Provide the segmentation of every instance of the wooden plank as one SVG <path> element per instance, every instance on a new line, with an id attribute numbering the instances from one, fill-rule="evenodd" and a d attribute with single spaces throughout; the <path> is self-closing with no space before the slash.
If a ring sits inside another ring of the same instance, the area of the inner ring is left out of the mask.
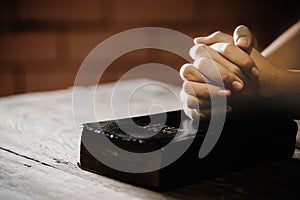
<path id="1" fill-rule="evenodd" d="M 52 185 L 62 184 L 59 179 L 64 180 L 71 175 L 76 177 L 72 182 L 76 185 L 85 185 L 87 181 L 97 185 L 100 188 L 95 187 L 90 189 L 86 187 L 89 190 L 94 190 L 100 193 L 108 188 L 112 190 L 117 194 L 126 199 L 166 199 L 158 193 L 142 189 L 94 174 L 83 171 L 77 167 L 79 156 L 80 135 L 75 130 L 74 126 L 80 126 L 80 124 L 74 124 L 72 112 L 72 89 L 58 91 L 18 95 L 0 99 L 0 146 L 1 155 L 9 153 L 15 155 L 11 158 L 5 160 L 1 159 L 3 166 L 1 169 L 1 174 L 10 168 L 14 171 L 5 175 L 4 180 L 20 181 L 24 184 L 28 184 L 27 180 L 33 181 L 30 187 L 37 188 L 31 192 L 51 198 L 54 193 L 51 189 L 44 189 L 39 194 L 40 186 L 32 186 L 38 184 L 31 179 L 44 179 Z M 103 100 L 98 102 L 98 108 L 107 111 L 103 116 L 112 118 L 112 114 L 104 108 L 109 104 L 109 98 L 100 98 Z M 143 80 L 138 81 L 131 81 L 123 84 L 124 88 L 141 84 Z M 94 87 L 82 87 L 83 96 L 94 91 Z M 107 84 L 104 90 L 105 95 L 110 95 L 112 90 L 113 84 Z M 21 181 L 19 178 L 12 175 L 15 173 L 23 174 L 23 170 L 28 177 Z M 18 162 L 25 159 L 29 163 L 28 165 L 37 167 L 26 167 Z M 75 192 L 70 190 L 64 193 L 66 199 L 71 194 Z M 51 178 L 53 170 L 61 175 Z M 103 192 L 103 197 L 110 197 L 112 192 L 106 193 Z M 21 191 L 17 188 L 12 187 L 8 190 L 17 191 Z M 82 122 L 88 120 L 82 115 Z M 23 188 L 23 193 L 27 195 L 26 188 Z M 1 189 L 3 194 L 10 191 Z M 140 111 L 134 111 L 135 115 Z M 154 94 L 159 91 L 154 90 Z M 28 172 L 29 169 L 33 171 Z M 44 194 L 49 192 L 51 194 Z"/>
<path id="2" fill-rule="evenodd" d="M 72 112 L 72 89 L 67 89 L 51 92 L 34 93 L 1 98 L 0 102 L 0 199 L 30 199 L 34 198 L 41 199 L 60 199 L 64 198 L 77 199 L 149 199 L 212 199 L 224 197 L 233 197 L 229 199 L 251 196 L 255 194 L 255 185 L 266 177 L 261 177 L 261 172 L 266 173 L 258 169 L 251 172 L 242 172 L 236 176 L 235 181 L 231 181 L 232 175 L 226 178 L 216 179 L 170 191 L 166 193 L 159 193 L 137 187 L 81 170 L 77 165 L 79 154 L 80 135 L 74 130 L 81 124 L 74 124 Z M 158 99 L 170 110 L 179 108 L 178 102 L 167 100 L 159 88 L 150 88 L 137 98 L 137 106 L 133 108 L 132 115 L 145 114 L 145 105 L 150 105 L 154 103 L 153 99 Z M 111 101 L 107 96 L 112 94 L 114 84 L 106 84 L 96 95 L 96 109 L 102 111 L 100 117 L 104 119 L 112 118 L 113 114 L 107 108 Z M 121 83 L 125 93 L 127 88 L 133 88 L 137 85 L 142 84 L 145 80 L 135 80 Z M 79 89 L 85 101 L 84 96 L 94 91 L 94 87 L 83 87 Z M 93 120 L 83 114 L 78 121 L 82 122 Z M 119 117 L 125 116 L 129 113 L 123 112 L 118 113 Z M 249 186 L 250 191 L 239 192 Z M 262 194 L 271 195 L 260 190 L 256 190 Z M 248 179 L 254 175 L 259 176 L 252 180 Z M 271 177 L 275 174 L 271 171 L 267 177 Z M 272 181 L 267 182 L 272 189 Z M 240 180 L 244 185 L 241 189 Z M 174 89 L 179 93 L 180 88 Z M 146 94 L 153 98 L 147 98 Z"/>
<path id="3" fill-rule="evenodd" d="M 62 162 L 77 163 L 79 156 L 80 132 L 75 132 L 76 128 L 80 131 L 80 127 L 83 122 L 93 121 L 97 118 L 90 118 L 90 114 L 83 109 L 76 124 L 73 119 L 72 96 L 72 88 L 65 90 L 60 90 L 51 92 L 31 93 L 22 95 L 18 95 L 0 99 L 0 147 L 12 150 L 12 151 L 25 153 L 28 156 L 50 164 L 56 165 L 58 159 Z M 162 89 L 158 87 L 148 88 L 140 95 L 135 100 L 135 107 L 132 107 L 131 114 L 136 115 L 145 114 L 148 110 L 150 105 L 158 103 L 152 99 L 157 99 L 168 110 L 176 109 L 180 106 L 176 100 L 166 99 Z M 96 110 L 100 111 L 97 120 L 112 118 L 116 117 L 119 118 L 128 116 L 127 110 L 123 110 L 118 112 L 113 113 L 109 108 L 111 104 L 110 99 L 114 88 L 114 84 L 106 84 L 96 92 Z M 117 90 L 124 93 L 115 94 L 114 98 L 118 100 L 117 104 L 123 103 L 122 96 L 133 88 L 146 82 L 144 79 L 125 81 L 120 86 L 125 89 Z M 85 97 L 89 94 L 94 93 L 94 87 L 83 87 L 78 89 L 82 96 L 81 100 L 85 103 Z M 173 90 L 178 94 L 180 89 L 173 86 Z"/>
<path id="4" fill-rule="evenodd" d="M 75 175 L 71 173 L 67 173 L 51 165 L 46 165 L 10 152 L 6 151 L 2 149 L 0 155 L 0 169 L 1 173 L 0 178 L 0 198 L 3 199 L 76 199 L 80 200 L 83 199 L 144 199 L 166 199 L 159 194 L 139 188 L 135 188 L 130 186 L 121 188 L 123 184 L 113 181 L 97 176 L 84 171 L 80 172 L 81 176 L 78 176 L 79 172 Z"/>
<path id="5" fill-rule="evenodd" d="M 58 167 L 48 166 L 36 161 L 21 156 L 2 149 L 0 155 L 0 198 L 3 199 L 97 199 L 149 199 L 156 199 L 160 200 L 173 199 L 193 200 L 200 199 L 274 199 L 276 196 L 284 199 L 295 199 L 298 191 L 297 181 L 300 177 L 299 170 L 300 164 L 300 160 L 293 160 L 286 162 L 279 162 L 255 168 L 248 169 L 215 179 L 210 180 L 162 193 L 158 193 L 118 182 L 113 180 L 103 181 L 106 178 L 83 171 L 80 176 L 65 172 Z"/>

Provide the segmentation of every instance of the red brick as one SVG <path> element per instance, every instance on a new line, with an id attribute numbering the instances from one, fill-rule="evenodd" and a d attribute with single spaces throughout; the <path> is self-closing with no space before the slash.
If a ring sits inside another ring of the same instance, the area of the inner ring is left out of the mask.
<path id="1" fill-rule="evenodd" d="M 88 69 L 91 70 L 85 73 L 90 74 L 94 74 L 98 72 L 101 67 L 106 70 L 98 78 L 100 79 L 99 82 L 109 82 L 118 80 L 118 79 L 124 75 L 129 75 L 132 79 L 133 77 L 138 78 L 142 75 L 149 75 L 147 74 L 141 74 L 131 73 L 127 74 L 128 71 L 140 65 L 147 63 L 158 62 L 158 63 L 162 62 L 160 52 L 155 50 L 149 49 L 142 49 L 140 50 L 132 51 L 118 57 L 114 59 L 114 60 L 110 65 L 106 66 L 102 66 L 101 65 Z M 74 66 L 80 66 L 81 62 L 73 60 L 72 65 Z M 106 58 L 104 55 L 104 59 Z"/>
<path id="2" fill-rule="evenodd" d="M 178 21 L 192 20 L 194 17 L 194 1 L 192 0 L 181 1 L 167 0 L 160 1 L 138 0 L 115 0 L 115 14 L 116 20 L 131 20 L 144 22 L 151 21 L 161 21 L 180 20 Z"/>
<path id="3" fill-rule="evenodd" d="M 113 35 L 113 34 L 106 33 L 100 32 L 80 32 L 78 33 L 74 32 L 70 34 L 69 38 L 70 50 L 70 54 L 71 58 L 77 58 L 84 59 L 90 52 L 92 50 L 99 44 L 106 39 Z"/>
<path id="4" fill-rule="evenodd" d="M 101 78 L 101 82 L 115 81 L 121 78 L 131 79 L 132 78 L 142 78 L 140 77 L 155 79 L 162 81 L 169 81 L 168 74 L 161 74 L 160 71 L 152 70 L 148 67 L 141 71 L 139 67 L 144 64 L 156 63 L 168 66 L 176 70 L 180 68 L 180 67 L 185 61 L 180 57 L 168 52 L 159 50 L 151 49 L 143 49 L 139 50 L 133 51 L 122 56 L 115 60 L 107 69 Z M 173 77 L 169 80 L 173 79 Z M 166 71 L 161 71 L 164 72 Z"/>
<path id="5" fill-rule="evenodd" d="M 101 79 L 100 82 L 107 82 L 114 81 L 118 80 L 121 76 L 129 70 L 137 66 L 138 65 L 143 64 L 149 62 L 149 57 L 148 50 L 140 50 L 142 51 L 137 51 L 126 53 L 128 54 L 121 55 L 115 58 L 114 59 L 112 63 L 107 66 L 103 66 L 100 64 L 87 70 L 87 73 L 95 74 L 101 72 L 98 70 L 105 70 L 99 79 Z M 82 63 L 82 60 L 80 60 L 76 59 L 71 62 L 71 65 L 77 69 L 79 68 Z M 109 55 L 99 55 L 99 57 L 105 59 L 109 57 Z"/>
<path id="6" fill-rule="evenodd" d="M 0 59 L 5 60 L 20 60 L 41 59 L 52 59 L 56 58 L 56 39 L 55 34 L 47 33 L 16 33 L 12 34 L 2 34 L 0 37 Z"/>
<path id="7" fill-rule="evenodd" d="M 274 1 L 271 6 L 270 3 L 271 2 L 258 0 L 246 1 L 234 0 L 226 1 L 212 0 L 207 1 L 196 1 L 196 8 L 198 12 L 196 12 L 197 18 L 209 19 L 214 20 L 223 19 L 233 19 L 237 21 L 248 21 L 252 19 L 258 19 L 273 18 L 280 15 L 280 11 L 285 7 L 283 3 L 279 1 L 279 2 Z"/>
<path id="8" fill-rule="evenodd" d="M 162 57 L 162 51 L 145 49 L 141 49 L 136 51 L 130 52 L 124 55 L 119 55 L 119 57 L 116 57 L 114 62 L 109 66 L 104 75 L 101 79 L 101 82 L 114 81 L 118 79 L 125 73 L 129 70 L 139 65 L 152 62 L 155 62 L 169 65 L 176 69 L 178 69 L 184 62 L 178 55 L 174 60 L 174 56 Z M 72 66 L 76 67 L 80 66 L 83 60 L 93 48 L 97 46 L 101 41 L 112 35 L 106 34 L 109 36 L 104 36 L 99 33 L 78 33 L 76 34 L 71 34 L 70 39 L 71 52 L 72 62 Z M 104 59 L 111 56 L 104 52 L 104 54 L 99 56 L 99 57 L 103 56 Z M 193 44 L 191 38 L 191 46 Z M 188 56 L 188 48 L 186 53 Z"/>
<path id="9" fill-rule="evenodd" d="M 99 0 L 53 0 L 49 1 L 27 0 L 20 0 L 20 17 L 23 19 L 37 20 L 56 21 L 60 20 L 64 21 L 79 20 L 96 20 L 101 18 L 101 1 Z"/>
<path id="10" fill-rule="evenodd" d="M 25 76 L 25 80 L 26 90 L 27 92 L 40 91 L 47 91 L 51 90 L 64 89 L 73 86 L 75 78 L 76 72 L 76 70 L 71 68 L 58 68 L 46 69 L 40 68 L 42 69 L 30 69 L 26 71 Z"/>

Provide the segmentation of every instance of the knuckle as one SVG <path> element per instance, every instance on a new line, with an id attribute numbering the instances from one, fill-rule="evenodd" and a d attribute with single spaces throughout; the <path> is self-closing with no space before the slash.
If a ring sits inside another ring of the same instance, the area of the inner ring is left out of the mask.
<path id="1" fill-rule="evenodd" d="M 180 75 L 182 78 L 183 79 L 188 79 L 192 73 L 193 69 L 192 70 L 193 66 L 190 64 L 184 64 L 180 69 Z"/>
<path id="2" fill-rule="evenodd" d="M 189 94 L 191 89 L 190 90 L 191 87 L 189 82 L 184 82 L 183 85 L 183 91 L 188 94 Z"/>
<path id="3" fill-rule="evenodd" d="M 195 60 L 195 64 L 194 62 L 196 68 L 201 72 L 203 72 L 203 71 L 202 69 L 210 63 L 209 59 L 204 57 L 202 58 L 197 58 L 199 59 Z"/>
<path id="4" fill-rule="evenodd" d="M 206 90 L 203 90 L 203 96 L 208 97 L 210 97 L 210 92 L 207 88 Z"/>
<path id="5" fill-rule="evenodd" d="M 210 92 L 207 85 L 206 84 L 205 88 L 201 88 L 203 89 L 201 90 L 204 97 L 210 97 Z"/>
<path id="6" fill-rule="evenodd" d="M 244 68 L 249 69 L 253 67 L 254 66 L 254 62 L 252 60 L 252 58 L 251 60 L 248 56 L 247 58 L 243 59 L 241 65 L 242 63 L 242 67 L 246 67 Z"/>
<path id="7" fill-rule="evenodd" d="M 223 48 L 223 52 L 225 55 L 231 53 L 232 50 L 234 46 L 233 45 L 233 44 L 228 43 L 224 43 Z"/>
<path id="8" fill-rule="evenodd" d="M 196 47 L 196 53 L 201 53 L 206 50 L 206 46 L 207 47 L 205 44 L 197 44 Z"/>
<path id="9" fill-rule="evenodd" d="M 198 99 L 205 98 L 203 99 L 208 98 L 210 97 L 210 93 L 209 88 L 208 90 L 209 84 L 207 83 L 197 83 L 192 89 L 193 94 L 194 96 L 200 98 Z"/>
<path id="10" fill-rule="evenodd" d="M 234 74 L 229 72 L 229 73 L 222 74 L 222 80 L 226 83 L 230 83 L 235 80 L 235 75 Z"/>
<path id="11" fill-rule="evenodd" d="M 185 71 L 186 69 L 187 68 L 188 68 L 190 64 L 188 63 L 184 64 L 183 64 L 180 69 L 180 71 Z"/>
<path id="12" fill-rule="evenodd" d="M 241 75 L 242 73 L 240 69 L 241 68 L 235 67 L 231 69 L 231 71 L 232 73 L 237 75 Z"/>
<path id="13" fill-rule="evenodd" d="M 196 104 L 194 97 L 190 96 L 188 96 L 187 99 L 187 104 L 188 108 L 194 108 Z"/>
<path id="14" fill-rule="evenodd" d="M 213 38 L 220 38 L 225 34 L 221 31 L 217 31 L 215 32 L 210 36 Z"/>
<path id="15" fill-rule="evenodd" d="M 190 82 L 185 82 L 183 85 L 183 90 L 184 90 L 186 94 L 191 95 L 195 97 L 196 97 L 199 91 L 199 88 L 201 88 L 201 84 Z M 200 91 L 201 93 L 201 90 Z"/>
<path id="16" fill-rule="evenodd" d="M 199 58 L 197 57 L 201 57 L 207 54 L 205 53 L 206 51 L 207 46 L 204 44 L 196 44 L 198 45 L 194 45 L 190 50 L 190 56 L 194 59 Z"/>

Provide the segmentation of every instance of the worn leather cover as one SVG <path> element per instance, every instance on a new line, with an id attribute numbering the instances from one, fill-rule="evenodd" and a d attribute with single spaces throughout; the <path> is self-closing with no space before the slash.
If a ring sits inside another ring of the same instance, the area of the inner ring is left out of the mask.
<path id="1" fill-rule="evenodd" d="M 90 153 L 89 148 L 97 148 L 97 153 L 107 156 L 107 158 L 112 157 L 119 159 L 120 163 L 125 163 L 130 165 L 131 161 L 114 153 L 113 151 L 102 145 L 101 137 L 104 135 L 115 145 L 126 150 L 139 153 L 144 152 L 150 152 L 161 148 L 169 143 L 173 138 L 175 134 L 183 134 L 180 140 L 174 142 L 179 145 L 187 140 L 191 139 L 187 130 L 178 132 L 181 123 L 190 123 L 190 119 L 186 117 L 180 118 L 184 115 L 182 110 L 167 112 L 167 119 L 165 125 L 159 125 L 149 126 L 150 116 L 143 116 L 132 118 L 88 123 L 84 124 L 81 137 L 80 158 L 79 165 L 82 169 L 103 175 L 129 183 L 151 189 L 162 191 L 215 177 L 253 166 L 277 160 L 290 159 L 294 152 L 297 129 L 296 123 L 291 119 L 283 117 L 281 118 L 276 117 L 264 116 L 253 118 L 239 118 L 227 116 L 221 136 L 211 152 L 205 157 L 201 159 L 198 156 L 199 150 L 204 139 L 208 127 L 209 121 L 200 121 L 196 136 L 186 152 L 181 157 L 171 164 L 159 170 L 145 173 L 129 173 L 116 170 L 111 168 L 100 162 Z M 146 131 L 130 130 L 138 134 L 142 134 L 144 138 L 139 138 L 128 135 L 118 127 L 118 124 L 124 125 L 129 124 L 127 120 L 132 120 Z M 161 162 L 165 155 L 154 157 L 152 162 Z M 160 129 L 158 133 L 151 137 L 144 137 L 152 131 Z M 151 117 L 161 117 L 162 114 L 153 114 Z"/>

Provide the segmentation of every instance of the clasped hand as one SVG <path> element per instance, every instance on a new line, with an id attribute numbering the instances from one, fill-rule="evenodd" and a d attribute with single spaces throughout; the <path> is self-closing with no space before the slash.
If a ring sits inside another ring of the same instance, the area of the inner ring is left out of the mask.
<path id="1" fill-rule="evenodd" d="M 278 90 L 278 85 L 274 84 L 270 79 L 279 78 L 277 84 L 282 84 L 280 80 L 284 71 L 269 61 L 264 57 L 255 49 L 256 45 L 250 30 L 246 26 L 240 25 L 234 31 L 233 36 L 218 31 L 206 37 L 199 37 L 194 39 L 194 45 L 189 52 L 194 61 L 193 63 L 184 64 L 181 68 L 180 75 L 184 82 L 180 96 L 183 103 L 183 107 L 186 114 L 191 118 L 210 117 L 211 113 L 211 104 L 210 100 L 212 96 L 226 96 L 228 105 L 214 108 L 220 112 L 228 112 L 245 110 L 249 111 L 257 107 L 263 107 L 262 102 L 267 102 L 268 97 L 272 97 L 282 92 Z"/>

